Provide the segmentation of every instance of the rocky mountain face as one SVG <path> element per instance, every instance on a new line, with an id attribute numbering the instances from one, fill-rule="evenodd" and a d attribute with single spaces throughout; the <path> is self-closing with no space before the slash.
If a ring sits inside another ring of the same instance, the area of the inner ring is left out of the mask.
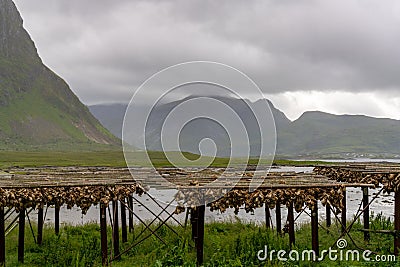
<path id="1" fill-rule="evenodd" d="M 23 21 L 14 3 L 10 0 L 0 0 L 0 149 L 91 149 L 106 148 L 119 145 L 120 141 L 101 125 L 70 89 L 66 82 L 44 65 L 38 54 L 34 43 L 27 32 L 23 27 Z"/>

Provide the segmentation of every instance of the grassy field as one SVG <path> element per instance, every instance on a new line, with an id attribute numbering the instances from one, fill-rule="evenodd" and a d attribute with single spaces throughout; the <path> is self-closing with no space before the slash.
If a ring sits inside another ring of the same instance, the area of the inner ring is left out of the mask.
<path id="1" fill-rule="evenodd" d="M 270 249 L 290 251 L 287 235 L 279 235 L 272 230 L 252 224 L 244 224 L 238 221 L 227 223 L 216 223 L 206 224 L 205 231 L 205 244 L 204 248 L 205 258 L 204 266 L 358 266 L 400 266 L 397 262 L 386 263 L 373 263 L 353 261 L 333 261 L 326 259 L 317 264 L 306 261 L 291 261 L 281 262 L 277 260 L 276 253 L 273 260 L 259 261 L 256 253 L 267 245 Z M 29 226 L 26 230 L 25 263 L 19 265 L 17 261 L 17 232 L 16 228 L 6 239 L 6 254 L 7 266 L 101 266 L 99 227 L 95 223 L 77 227 L 65 226 L 61 228 L 60 235 L 56 236 L 53 228 L 49 226 L 45 227 L 43 244 L 39 246 L 34 243 Z M 157 230 L 157 234 L 164 239 L 167 245 L 165 245 L 153 236 L 122 256 L 121 260 L 115 261 L 111 264 L 116 267 L 139 266 L 195 266 L 195 259 L 196 255 L 190 235 L 190 227 L 184 228 L 172 226 L 179 233 L 179 237 L 166 227 L 162 227 Z M 386 235 L 372 234 L 370 243 L 363 242 L 363 234 L 355 229 L 363 228 L 360 223 L 356 223 L 351 235 L 358 246 L 364 247 L 383 255 L 392 254 L 393 238 Z M 328 231 L 320 228 L 319 236 L 320 242 L 320 250 L 329 248 L 336 249 L 335 241 L 340 235 L 339 225 L 333 224 Z M 310 225 L 305 223 L 296 232 L 296 245 L 292 248 L 299 251 L 309 250 L 311 246 Z M 393 229 L 393 224 L 380 216 L 372 217 L 371 228 L 382 229 Z M 138 225 L 133 233 L 129 233 L 127 244 L 121 244 L 121 250 L 129 246 L 142 230 L 142 226 Z M 347 237 L 348 249 L 358 249 Z M 110 239 L 112 229 L 108 229 Z M 109 248 L 111 252 L 111 241 L 109 240 Z"/>
<path id="2" fill-rule="evenodd" d="M 53 166 L 98 166 L 121 167 L 126 166 L 123 154 L 121 151 L 89 152 L 57 152 L 53 151 L 43 152 L 34 152 L 12 151 L 0 151 L 0 168 L 20 166 L 21 167 L 30 167 Z"/>
<path id="3" fill-rule="evenodd" d="M 24 167 L 58 166 L 94 166 L 117 167 L 125 167 L 126 165 L 122 151 L 114 150 L 116 151 L 101 151 L 79 152 L 68 151 L 64 152 L 49 151 L 43 152 L 7 151 L 0 151 L 0 168 L 15 167 L 15 166 Z M 149 155 L 154 165 L 158 167 L 171 165 L 162 152 L 149 152 Z M 280 165 L 306 166 L 320 164 L 325 162 L 307 161 L 296 161 L 280 159 L 274 161 L 275 164 Z M 137 164 L 138 166 L 147 164 L 144 159 L 146 155 L 145 152 L 131 152 L 131 160 Z M 227 165 L 230 160 L 226 158 L 215 158 L 211 166 L 222 167 Z M 189 159 L 194 160 L 198 158 L 198 155 L 188 153 L 184 153 L 185 157 Z M 238 158 L 233 160 L 235 164 L 243 164 L 247 162 L 243 159 Z M 257 164 L 260 160 L 253 158 L 247 163 L 252 164 Z M 263 163 L 269 163 L 268 159 L 260 162 Z"/>

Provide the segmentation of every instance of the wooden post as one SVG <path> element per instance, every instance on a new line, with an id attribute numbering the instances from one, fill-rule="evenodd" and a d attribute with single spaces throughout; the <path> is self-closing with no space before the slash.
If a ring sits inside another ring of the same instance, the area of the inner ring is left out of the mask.
<path id="1" fill-rule="evenodd" d="M 266 227 L 267 229 L 271 228 L 271 224 L 270 223 L 271 217 L 270 210 L 267 204 L 268 203 L 264 203 L 265 207 L 265 219 Z"/>
<path id="2" fill-rule="evenodd" d="M 341 228 L 343 234 L 346 230 L 347 222 L 347 209 L 346 204 L 347 206 L 346 199 L 346 188 L 344 188 L 343 194 L 342 205 L 343 203 L 343 208 L 341 214 L 341 221 L 342 226 Z"/>
<path id="3" fill-rule="evenodd" d="M 120 254 L 119 245 L 119 232 L 118 207 L 118 202 L 117 200 L 113 200 L 112 203 L 114 216 L 113 217 L 113 237 L 114 257 L 115 257 Z M 118 259 L 120 259 L 120 257 L 115 258 Z"/>
<path id="4" fill-rule="evenodd" d="M 331 225 L 331 208 L 330 204 L 326 204 L 326 223 L 327 227 L 330 227 Z"/>
<path id="5" fill-rule="evenodd" d="M 108 257 L 107 238 L 107 231 L 106 212 L 106 205 L 102 203 L 100 205 L 100 222 L 101 242 L 101 249 L 102 261 L 102 265 L 104 266 L 108 265 Z"/>
<path id="6" fill-rule="evenodd" d="M 400 192 L 395 192 L 395 214 L 394 225 L 395 229 L 394 248 L 394 253 L 397 257 L 399 255 L 400 241 L 400 235 L 399 237 L 400 231 Z"/>
<path id="7" fill-rule="evenodd" d="M 197 209 L 193 208 L 190 208 L 190 220 L 192 227 L 192 240 L 196 242 L 197 232 Z"/>
<path id="8" fill-rule="evenodd" d="M 196 244 L 197 262 L 197 266 L 201 266 L 203 265 L 204 253 L 204 228 L 205 210 L 205 206 L 203 205 L 197 207 L 197 233 L 196 237 L 197 241 Z"/>
<path id="9" fill-rule="evenodd" d="M 59 219 L 60 209 L 59 205 L 55 205 L 55 234 L 58 235 L 59 233 L 59 229 L 60 223 Z"/>
<path id="10" fill-rule="evenodd" d="M 364 211 L 363 213 L 364 229 L 369 229 L 369 216 L 370 218 L 369 209 L 369 192 L 368 187 L 364 187 L 362 188 L 363 196 L 363 207 Z M 365 241 L 369 241 L 370 239 L 370 233 L 366 231 L 364 233 L 364 239 Z"/>
<path id="11" fill-rule="evenodd" d="M 5 229 L 4 212 L 4 207 L 0 207 L 0 266 L 5 266 Z"/>
<path id="12" fill-rule="evenodd" d="M 289 242 L 291 248 L 295 243 L 295 237 L 294 216 L 293 205 L 292 201 L 289 205 L 288 210 L 288 222 L 289 226 L 288 230 L 289 234 Z"/>
<path id="13" fill-rule="evenodd" d="M 277 233 L 280 234 L 282 233 L 281 218 L 281 209 L 280 202 L 279 199 L 276 203 L 276 225 Z"/>
<path id="14" fill-rule="evenodd" d="M 314 252 L 316 257 L 318 258 L 319 256 L 319 248 L 318 229 L 318 201 L 316 201 L 316 202 L 312 208 L 311 211 L 311 223 L 312 241 L 312 249 Z"/>
<path id="15" fill-rule="evenodd" d="M 25 225 L 25 208 L 24 208 L 20 210 L 19 215 L 19 223 L 18 246 L 18 261 L 21 263 L 25 262 L 24 261 L 24 243 Z"/>
<path id="16" fill-rule="evenodd" d="M 126 218 L 126 214 L 125 199 L 121 201 L 121 219 L 122 241 L 123 243 L 127 242 L 127 231 Z"/>
<path id="17" fill-rule="evenodd" d="M 38 210 L 38 225 L 37 240 L 37 244 L 40 245 L 42 244 L 43 234 L 44 217 L 43 216 L 43 207 L 40 207 Z"/>
<path id="18" fill-rule="evenodd" d="M 204 223 L 205 211 L 205 207 L 203 204 L 202 206 L 198 206 L 195 208 L 191 208 L 191 212 L 190 213 L 191 217 L 190 218 L 192 229 L 192 239 L 194 240 L 195 244 L 197 259 L 197 266 L 201 266 L 203 264 L 204 254 Z"/>
<path id="19" fill-rule="evenodd" d="M 129 226 L 129 232 L 132 232 L 134 230 L 133 217 L 133 212 L 132 212 L 134 208 L 133 203 L 133 199 L 132 195 L 129 195 L 128 198 L 128 205 L 129 209 L 130 209 L 128 214 Z"/>

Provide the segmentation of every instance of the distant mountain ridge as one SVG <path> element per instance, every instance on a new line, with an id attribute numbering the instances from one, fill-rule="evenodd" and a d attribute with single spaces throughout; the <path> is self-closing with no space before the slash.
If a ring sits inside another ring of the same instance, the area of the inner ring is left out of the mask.
<path id="1" fill-rule="evenodd" d="M 17 149 L 25 150 L 50 149 L 72 149 L 76 150 L 87 149 L 107 148 L 111 146 L 119 146 L 120 142 L 93 117 L 86 106 L 82 104 L 63 79 L 58 76 L 44 65 L 38 54 L 35 46 L 29 35 L 23 27 L 23 21 L 14 3 L 10 0 L 0 0 L 0 149 L 12 150 Z"/>
<path id="2" fill-rule="evenodd" d="M 348 153 L 365 154 L 389 154 L 396 155 L 400 154 L 400 121 L 392 119 L 376 118 L 370 117 L 363 115 L 337 115 L 316 111 L 306 112 L 299 118 L 292 122 L 288 130 L 280 133 L 281 142 L 277 143 L 280 147 L 281 151 L 293 153 L 296 152 L 300 154 L 316 154 L 320 153 L 327 154 L 344 154 Z"/>
<path id="3" fill-rule="evenodd" d="M 295 121 L 290 121 L 284 113 L 276 108 L 269 102 L 275 120 L 277 131 L 277 155 L 290 156 L 315 156 L 338 155 L 342 156 L 349 155 L 374 156 L 378 155 L 389 156 L 400 155 L 400 120 L 375 118 L 362 115 L 335 115 L 318 111 L 307 111 Z M 102 104 L 89 106 L 90 111 L 113 133 L 120 137 L 123 118 L 127 104 Z M 218 139 L 224 138 L 221 130 L 216 129 L 212 130 L 201 124 L 185 135 L 182 140 L 182 150 L 197 153 L 197 142 L 206 136 L 212 135 Z M 159 121 L 153 124 L 153 129 L 157 128 L 170 109 L 184 100 L 165 104 L 154 111 L 154 118 Z M 238 105 L 238 100 L 227 99 L 230 105 L 236 106 L 235 110 L 242 112 L 241 117 L 246 118 L 245 112 Z M 153 144 L 158 144 L 157 136 L 148 136 Z M 159 145 L 155 145 L 151 149 L 160 150 Z M 222 151 L 223 156 L 227 156 L 227 151 Z M 257 105 L 257 101 L 251 104 L 253 107 Z"/>

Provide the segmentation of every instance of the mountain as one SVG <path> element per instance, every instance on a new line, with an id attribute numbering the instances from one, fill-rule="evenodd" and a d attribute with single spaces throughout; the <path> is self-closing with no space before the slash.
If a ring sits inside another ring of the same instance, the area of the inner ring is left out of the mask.
<path id="1" fill-rule="evenodd" d="M 299 118 L 290 124 L 289 129 L 280 133 L 278 140 L 278 146 L 281 153 L 288 154 L 302 154 L 306 155 L 319 154 L 323 155 L 330 154 L 344 154 L 348 153 L 363 154 L 400 154 L 400 121 L 391 119 L 386 119 L 376 118 L 360 115 L 334 115 L 317 111 L 306 112 Z"/>
<path id="2" fill-rule="evenodd" d="M 317 111 L 306 112 L 299 118 L 293 122 L 288 119 L 285 114 L 276 108 L 269 102 L 276 125 L 277 131 L 277 154 L 289 157 L 304 156 L 388 156 L 400 155 L 400 121 L 391 119 L 384 119 L 358 115 L 335 115 Z M 198 152 L 198 142 L 205 137 L 214 138 L 221 149 L 220 156 L 228 156 L 228 150 L 224 148 L 226 136 L 223 130 L 216 125 L 208 122 L 198 121 L 187 129 L 182 131 L 181 143 L 183 151 Z M 95 116 L 113 133 L 120 137 L 123 118 L 127 105 L 123 104 L 97 105 L 89 107 Z M 160 128 L 167 114 L 175 107 L 187 99 L 164 104 L 156 107 L 152 116 L 148 136 L 151 150 L 161 150 L 159 136 Z M 242 120 L 246 121 L 251 130 L 255 123 L 249 114 L 249 110 L 245 108 L 243 100 L 228 98 L 219 98 L 225 103 L 237 111 Z M 259 101 L 252 103 L 247 101 L 252 108 L 256 108 L 263 103 Z M 257 136 L 251 136 L 253 147 L 257 145 Z"/>
<path id="3" fill-rule="evenodd" d="M 237 119 L 233 118 L 224 112 L 217 112 L 220 106 L 218 103 L 218 107 L 208 107 L 212 112 L 212 118 L 220 120 L 222 126 L 216 121 L 205 118 L 197 118 L 187 123 L 182 129 L 179 136 L 179 143 L 181 150 L 198 154 L 200 153 L 199 142 L 206 138 L 213 140 L 217 149 L 217 156 L 226 157 L 230 155 L 231 151 L 231 142 L 235 147 L 235 151 L 232 150 L 233 156 L 246 156 L 248 147 L 237 123 Z M 201 103 L 197 105 L 196 102 L 191 103 L 190 110 L 185 109 L 185 113 L 175 115 L 169 124 L 165 126 L 162 125 L 172 110 L 188 100 L 195 98 L 195 96 L 190 96 L 180 100 L 155 106 L 153 111 L 148 118 L 148 123 L 146 131 L 147 149 L 154 150 L 162 150 L 162 147 L 160 138 L 162 129 L 165 135 L 164 150 L 176 150 L 172 144 L 172 140 L 176 139 L 175 129 L 180 129 L 181 123 L 187 114 L 182 114 L 190 112 L 190 118 L 193 118 L 201 114 L 205 107 Z M 256 114 L 262 114 L 267 103 L 260 101 L 253 103 L 247 100 L 238 99 L 231 97 L 213 96 L 212 98 L 221 102 L 228 106 L 239 116 L 245 127 L 250 141 L 250 155 L 254 156 L 265 155 L 273 150 L 261 146 L 261 136 L 259 130 L 259 124 L 252 110 L 256 110 Z M 270 103 L 270 108 L 276 120 L 277 127 L 285 127 L 290 121 L 278 110 Z M 201 154 L 213 155 L 214 145 L 203 145 Z M 266 116 L 263 119 L 265 123 L 269 123 L 273 126 L 273 119 Z M 225 129 L 226 124 L 234 130 Z M 267 139 L 264 139 L 264 145 L 268 143 Z M 268 142 L 272 145 L 272 139 Z"/>
<path id="4" fill-rule="evenodd" d="M 38 54 L 34 43 L 27 32 L 23 27 L 23 21 L 14 3 L 10 0 L 0 0 L 0 149 L 89 149 L 106 148 L 119 145 L 120 141 L 105 129 L 73 93 L 65 81 L 44 65 Z"/>
<path id="5" fill-rule="evenodd" d="M 93 105 L 88 106 L 90 111 L 110 132 L 119 138 L 122 138 L 122 126 L 124 117 L 128 104 L 122 103 L 107 103 L 103 104 L 99 104 Z M 271 102 L 267 100 L 269 104 L 275 120 L 275 122 L 278 128 L 286 128 L 291 122 L 286 116 L 283 112 L 275 108 Z M 156 109 L 158 114 L 161 111 L 165 113 L 172 109 L 173 107 L 186 100 L 187 99 L 182 100 L 166 104 Z M 259 100 L 252 104 L 256 107 L 260 105 L 266 105 Z M 242 102 L 235 99 L 225 98 L 225 102 L 229 100 L 237 101 L 238 104 Z M 231 105 L 233 103 L 227 103 Z"/>
<path id="6" fill-rule="evenodd" d="M 198 118 L 189 122 L 181 131 L 179 137 L 179 143 L 181 150 L 194 153 L 200 153 L 199 142 L 204 139 L 208 138 L 213 140 L 217 149 L 217 156 L 226 157 L 230 155 L 231 151 L 231 142 L 235 144 L 235 149 L 234 156 L 243 156 L 247 155 L 247 145 L 238 128 L 237 122 L 231 116 L 227 116 L 224 112 L 220 112 L 217 117 L 227 125 L 232 126 L 233 131 L 230 131 L 230 137 L 224 128 L 215 121 L 203 118 Z M 146 149 L 159 151 L 163 149 L 161 142 L 161 128 L 165 135 L 164 150 L 177 150 L 172 144 L 177 135 L 174 132 L 175 129 L 180 129 L 181 125 L 180 121 L 185 118 L 186 112 L 175 115 L 173 120 L 166 126 L 162 125 L 172 110 L 189 100 L 196 98 L 196 96 L 190 96 L 180 100 L 156 105 L 154 108 L 147 121 L 146 136 Z M 255 156 L 262 154 L 267 154 L 273 150 L 261 146 L 261 136 L 258 130 L 256 130 L 259 126 L 256 118 L 252 110 L 256 110 L 257 114 L 261 114 L 266 105 L 265 100 L 260 100 L 253 103 L 247 100 L 238 99 L 230 97 L 214 96 L 212 98 L 225 104 L 234 110 L 246 127 L 250 142 L 250 155 Z M 117 104 L 106 104 L 102 105 L 95 105 L 88 108 L 111 132 L 120 137 L 123 118 L 127 105 Z M 283 129 L 289 127 L 290 121 L 282 112 L 277 109 L 269 102 L 270 107 L 278 129 Z M 133 145 L 140 148 L 144 148 L 141 144 L 142 129 L 130 129 L 131 133 L 135 138 Z M 204 105 L 196 105 L 191 102 L 190 113 L 191 119 L 204 111 Z M 213 155 L 214 146 L 210 144 L 203 144 L 201 154 Z M 139 107 L 134 110 L 140 113 L 146 109 Z M 265 115 L 264 121 L 270 120 L 271 126 L 273 122 L 272 119 Z"/>
<path id="7" fill-rule="evenodd" d="M 97 105 L 93 105 L 88 107 L 90 112 L 98 119 L 100 123 L 114 135 L 122 140 L 122 129 L 123 121 L 127 106 L 127 104 L 116 103 L 116 104 Z"/>

